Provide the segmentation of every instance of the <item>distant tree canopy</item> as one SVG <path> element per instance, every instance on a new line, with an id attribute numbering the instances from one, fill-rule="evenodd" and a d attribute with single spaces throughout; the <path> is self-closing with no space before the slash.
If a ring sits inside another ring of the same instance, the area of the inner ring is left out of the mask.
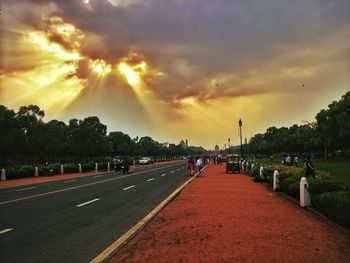
<path id="1" fill-rule="evenodd" d="M 121 132 L 112 131 L 107 136 L 107 126 L 100 122 L 99 118 L 95 116 L 88 117 L 82 120 L 72 119 L 67 124 L 61 121 L 55 120 L 44 122 L 45 112 L 35 105 L 21 106 L 17 113 L 0 104 L 0 165 L 13 164 L 55 162 L 63 162 L 93 159 L 115 156 L 150 156 L 154 157 L 159 156 L 177 156 L 193 154 L 203 154 L 205 150 L 203 148 L 193 147 L 183 148 L 179 145 L 172 145 L 162 144 L 154 140 L 148 136 L 133 139 L 128 135 Z"/>
<path id="2" fill-rule="evenodd" d="M 333 155 L 337 151 L 341 151 L 344 156 L 348 156 L 350 147 L 350 92 L 348 92 L 338 101 L 334 101 L 325 109 L 321 110 L 316 116 L 316 122 L 298 126 L 296 124 L 288 128 L 284 127 L 279 128 L 273 127 L 268 128 L 264 134 L 256 134 L 245 147 L 245 152 L 255 154 L 270 155 L 282 153 L 293 153 L 301 155 L 304 153 L 322 154 L 326 159 L 328 155 Z"/>

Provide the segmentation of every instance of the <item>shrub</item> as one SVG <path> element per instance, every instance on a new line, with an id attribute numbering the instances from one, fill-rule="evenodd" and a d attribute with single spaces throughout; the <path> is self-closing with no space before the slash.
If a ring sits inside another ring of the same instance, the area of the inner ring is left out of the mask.
<path id="1" fill-rule="evenodd" d="M 279 185 L 281 190 L 287 194 L 297 199 L 299 199 L 300 191 L 300 177 L 298 176 L 289 176 L 282 179 L 282 180 L 280 179 Z"/>
<path id="2" fill-rule="evenodd" d="M 256 182 L 263 182 L 264 181 L 259 175 L 258 173 L 258 175 L 253 177 L 253 181 Z"/>
<path id="3" fill-rule="evenodd" d="M 30 177 L 34 176 L 34 167 L 27 165 L 26 166 L 14 167 L 13 167 L 6 169 L 6 178 L 9 179 L 16 179 L 21 178 Z"/>
<path id="4" fill-rule="evenodd" d="M 90 172 L 95 169 L 95 162 L 90 162 L 82 164 L 82 171 L 85 172 Z"/>
<path id="5" fill-rule="evenodd" d="M 319 194 L 327 192 L 342 191 L 346 190 L 346 188 L 342 182 L 337 181 L 329 179 L 318 179 L 314 180 L 312 179 L 308 179 L 309 181 L 310 189 L 310 193 L 313 195 L 319 195 Z"/>
<path id="6" fill-rule="evenodd" d="M 350 230 L 350 191 L 339 191 L 337 192 L 326 192 L 314 197 L 312 201 L 313 206 L 331 219 L 343 225 Z"/>
<path id="7" fill-rule="evenodd" d="M 68 163 L 64 164 L 64 173 L 75 173 L 79 172 L 79 168 L 78 164 L 71 163 Z"/>

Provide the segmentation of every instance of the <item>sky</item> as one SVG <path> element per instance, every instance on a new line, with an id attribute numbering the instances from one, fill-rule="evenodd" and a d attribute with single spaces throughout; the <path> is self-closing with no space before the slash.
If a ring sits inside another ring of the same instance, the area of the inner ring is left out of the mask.
<path id="1" fill-rule="evenodd" d="M 67 122 L 73 118 L 82 119 L 89 116 L 98 116 L 110 131 L 121 131 L 133 137 L 149 136 L 160 142 L 179 143 L 181 139 L 188 139 L 190 145 L 213 149 L 217 143 L 222 149 L 230 137 L 231 145 L 239 145 L 238 120 L 243 120 L 243 137 L 248 139 L 272 126 L 281 127 L 313 121 L 316 114 L 334 100 L 339 100 L 350 88 L 350 1 L 346 0 L 254 0 L 56 0 L 1 0 L 0 47 L 0 104 L 16 111 L 22 105 L 36 104 L 46 112 L 45 121 L 56 119 Z"/>

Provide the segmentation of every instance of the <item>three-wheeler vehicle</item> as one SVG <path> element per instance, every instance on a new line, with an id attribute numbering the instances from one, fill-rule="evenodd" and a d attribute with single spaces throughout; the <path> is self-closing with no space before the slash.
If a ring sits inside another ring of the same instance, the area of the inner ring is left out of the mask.
<path id="1" fill-rule="evenodd" d="M 240 163 L 239 165 L 240 159 L 240 155 L 238 154 L 230 154 L 226 155 L 226 173 L 232 172 L 233 173 L 237 172 L 240 173 Z"/>

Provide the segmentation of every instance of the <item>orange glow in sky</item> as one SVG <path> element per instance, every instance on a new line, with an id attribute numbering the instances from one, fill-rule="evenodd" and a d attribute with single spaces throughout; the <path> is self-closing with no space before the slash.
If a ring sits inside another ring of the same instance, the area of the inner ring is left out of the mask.
<path id="1" fill-rule="evenodd" d="M 217 142 L 221 148 L 230 137 L 232 145 L 239 145 L 238 120 L 243 119 L 243 136 L 248 138 L 273 126 L 280 127 L 301 124 L 304 119 L 312 122 L 316 114 L 333 100 L 337 100 L 350 89 L 349 64 L 348 55 L 350 43 L 350 19 L 345 10 L 349 10 L 350 4 L 345 1 L 335 1 L 330 4 L 323 1 L 278 1 L 268 0 L 251 4 L 244 0 L 231 1 L 165 1 L 117 0 L 46 1 L 4 0 L 1 13 L 1 33 L 0 104 L 15 110 L 24 105 L 36 104 L 46 111 L 46 120 L 57 119 L 67 121 L 72 118 L 83 118 L 87 116 L 98 116 L 108 127 L 109 131 L 123 131 L 132 137 L 148 135 L 161 142 L 177 143 L 182 139 L 188 139 L 190 145 L 201 145 L 212 149 Z"/>

